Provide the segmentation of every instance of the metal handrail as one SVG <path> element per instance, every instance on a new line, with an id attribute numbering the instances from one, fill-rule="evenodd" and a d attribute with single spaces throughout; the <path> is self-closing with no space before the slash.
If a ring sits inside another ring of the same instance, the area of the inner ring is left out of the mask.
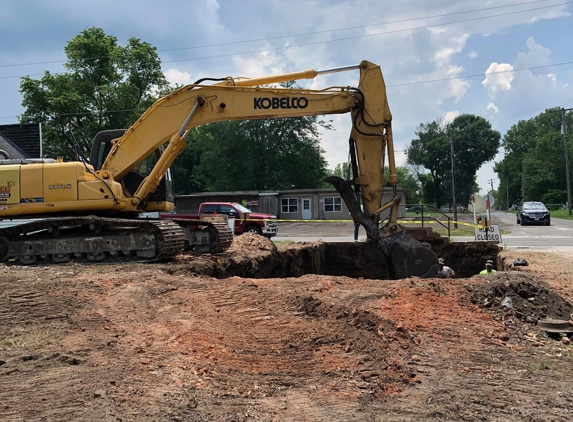
<path id="1" fill-rule="evenodd" d="M 424 225 L 424 220 L 432 220 L 439 224 L 443 227 L 448 230 L 448 239 L 451 235 L 451 222 L 454 220 L 439 209 L 432 205 L 428 204 L 405 204 L 405 209 L 410 207 L 417 206 L 421 206 L 421 220 L 418 219 L 418 217 L 403 217 L 404 220 L 415 221 L 421 221 L 422 228 Z M 432 209 L 436 211 L 442 215 L 447 219 L 447 226 L 442 223 L 442 222 L 435 218 L 430 216 L 424 217 L 424 207 Z"/>

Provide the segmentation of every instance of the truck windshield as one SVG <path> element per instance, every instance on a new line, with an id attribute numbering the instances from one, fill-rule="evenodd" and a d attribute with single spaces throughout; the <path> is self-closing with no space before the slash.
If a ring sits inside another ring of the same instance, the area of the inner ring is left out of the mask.
<path id="1" fill-rule="evenodd" d="M 239 204 L 233 204 L 237 210 L 238 210 L 242 213 L 252 213 L 252 211 L 245 207 Z"/>

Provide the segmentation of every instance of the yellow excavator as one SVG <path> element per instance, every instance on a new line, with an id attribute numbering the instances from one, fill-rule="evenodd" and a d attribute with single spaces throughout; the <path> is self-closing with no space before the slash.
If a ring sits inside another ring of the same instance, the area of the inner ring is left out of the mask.
<path id="1" fill-rule="evenodd" d="M 391 125 L 392 117 L 388 104 L 385 84 L 380 67 L 364 60 L 359 65 L 319 71 L 313 70 L 254 78 L 205 78 L 179 89 L 155 102 L 129 129 L 100 132 L 95 136 L 89 161 L 63 162 L 59 159 L 0 160 L 0 219 L 24 218 L 33 220 L 0 229 L 0 260 L 32 264 L 38 262 L 65 262 L 72 260 L 104 261 L 110 259 L 156 260 L 180 254 L 186 245 L 201 252 L 221 252 L 229 247 L 233 235 L 224 221 L 181 221 L 166 219 L 138 218 L 145 212 L 168 212 L 174 209 L 173 191 L 170 166 L 185 146 L 185 140 L 191 129 L 201 125 L 220 121 L 350 113 L 352 121 L 350 144 L 353 179 L 327 178 L 344 199 L 354 220 L 364 226 L 369 240 L 377 243 L 385 256 L 392 279 L 412 276 L 431 277 L 437 270 L 437 258 L 430 248 L 407 235 L 405 229 L 397 223 L 400 198 L 396 194 L 397 177 L 395 167 Z M 317 90 L 268 87 L 281 82 L 314 78 L 318 75 L 359 69 L 360 77 L 358 88 L 338 86 Z M 386 204 L 381 204 L 385 155 L 387 150 L 390 181 L 394 189 L 394 198 Z M 380 230 L 380 212 L 390 209 L 388 221 Z"/>

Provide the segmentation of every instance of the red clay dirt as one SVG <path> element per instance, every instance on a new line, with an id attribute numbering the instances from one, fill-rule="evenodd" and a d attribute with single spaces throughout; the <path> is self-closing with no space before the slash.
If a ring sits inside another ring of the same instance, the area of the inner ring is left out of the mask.
<path id="1" fill-rule="evenodd" d="M 565 305 L 571 300 L 573 269 L 566 267 L 560 280 L 545 280 L 535 264 L 517 271 L 500 272 L 497 276 L 447 280 L 425 279 L 386 281 L 315 275 L 293 278 L 251 279 L 235 277 L 220 279 L 192 273 L 199 267 L 209 266 L 210 257 L 196 258 L 183 257 L 171 263 L 119 265 L 66 265 L 47 267 L 1 267 L 0 281 L 0 421 L 296 421 L 509 420 L 556 421 L 573 419 L 573 397 L 570 386 L 573 373 L 573 347 L 547 337 L 511 313 L 476 301 L 474 294 L 497 282 L 504 284 L 524 279 L 562 297 Z M 236 248 L 231 258 L 254 265 L 273 251 L 253 242 L 250 248 Z M 513 257 L 504 254 L 501 261 L 507 264 Z"/>

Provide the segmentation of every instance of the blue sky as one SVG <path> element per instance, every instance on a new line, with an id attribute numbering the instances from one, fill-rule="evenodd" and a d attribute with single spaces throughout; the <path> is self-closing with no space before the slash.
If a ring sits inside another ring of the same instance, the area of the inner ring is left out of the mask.
<path id="1" fill-rule="evenodd" d="M 160 52 L 166 77 L 172 82 L 189 83 L 201 77 L 244 76 L 249 77 L 308 69 L 324 69 L 355 64 L 365 59 L 380 65 L 385 77 L 393 120 L 396 150 L 403 150 L 411 140 L 418 125 L 438 118 L 448 121 L 462 112 L 485 116 L 502 135 L 518 120 L 533 117 L 547 108 L 564 105 L 573 108 L 573 65 L 548 66 L 573 61 L 571 42 L 573 38 L 573 5 L 565 0 L 428 1 L 346 0 L 198 0 L 191 1 L 115 0 L 3 0 L 0 10 L 0 123 L 15 123 L 22 110 L 18 76 L 42 74 L 46 70 L 57 72 L 63 71 L 62 62 L 27 66 L 22 64 L 66 59 L 63 50 L 67 42 L 87 27 L 96 26 L 117 37 L 122 45 L 131 35 L 149 42 L 160 50 L 184 49 Z M 349 115 L 330 116 L 336 129 L 323 134 L 322 144 L 330 167 L 347 160 L 347 138 L 350 131 Z M 299 82 L 303 87 L 318 88 L 334 85 L 357 85 L 357 72 L 345 72 Z M 488 188 L 487 179 L 495 178 L 491 162 L 478 171 L 478 183 L 483 192 Z M 405 154 L 396 152 L 398 165 L 404 162 Z M 458 78 L 447 81 L 426 82 L 450 77 Z M 506 72 L 486 75 L 487 70 Z M 538 66 L 543 68 L 515 71 Z M 496 159 L 504 157 L 501 150 Z"/>

